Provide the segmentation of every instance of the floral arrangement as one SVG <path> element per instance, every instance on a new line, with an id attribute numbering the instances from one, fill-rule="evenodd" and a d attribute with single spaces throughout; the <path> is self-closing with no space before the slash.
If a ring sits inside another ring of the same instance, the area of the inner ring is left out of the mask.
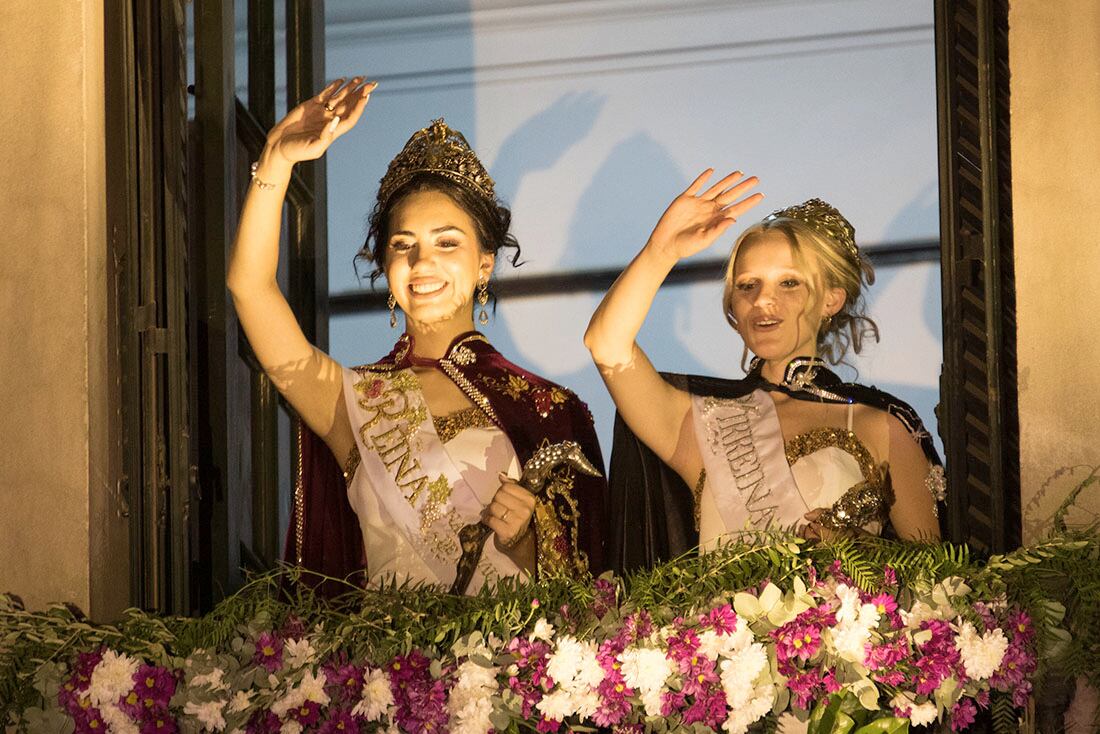
<path id="1" fill-rule="evenodd" d="M 91 732 L 547 732 L 577 731 L 738 732 L 773 729 L 782 716 L 808 721 L 810 731 L 900 732 L 929 723 L 964 731 L 987 708 L 1000 731 L 1016 731 L 1044 663 L 1054 661 L 1096 678 L 1089 620 L 1094 608 L 1073 600 L 1070 613 L 1035 580 L 1071 572 L 1080 585 L 1097 584 L 1098 537 L 1063 536 L 978 564 L 963 548 L 861 539 L 814 545 L 788 536 L 759 536 L 624 579 L 555 579 L 527 585 L 506 581 L 476 597 L 453 597 L 407 586 L 352 591 L 334 604 L 313 597 L 303 583 L 292 600 L 280 594 L 287 571 L 256 579 L 204 619 L 159 618 L 132 610 L 118 626 L 91 625 L 63 606 L 35 614 L 22 610 L 13 597 L 0 597 L 0 693 L 10 729 Z"/>

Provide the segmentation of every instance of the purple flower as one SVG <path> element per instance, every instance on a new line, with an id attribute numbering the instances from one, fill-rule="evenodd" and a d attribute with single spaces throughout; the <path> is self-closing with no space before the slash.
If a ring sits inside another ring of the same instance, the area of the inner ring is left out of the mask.
<path id="1" fill-rule="evenodd" d="M 905 638 L 899 637 L 894 640 L 878 645 L 867 644 L 865 665 L 870 670 L 875 671 L 893 668 L 907 658 L 909 654 L 908 644 Z"/>
<path id="2" fill-rule="evenodd" d="M 545 716 L 541 716 L 536 726 L 537 731 L 543 734 L 555 734 L 560 731 L 561 725 L 561 721 L 546 718 Z"/>
<path id="3" fill-rule="evenodd" d="M 615 585 L 607 579 L 597 578 L 594 582 L 594 591 L 593 612 L 597 618 L 601 618 L 605 616 L 609 610 L 617 607 L 617 589 Z"/>
<path id="4" fill-rule="evenodd" d="M 330 691 L 330 695 L 336 700 L 356 700 L 362 690 L 365 679 L 365 672 L 363 668 L 352 664 L 336 665 L 325 672 L 328 683 L 327 687 Z"/>
<path id="5" fill-rule="evenodd" d="M 795 619 L 768 633 L 776 642 L 777 659 L 781 666 L 785 665 L 797 659 L 805 661 L 810 659 L 821 647 L 821 633 L 823 625 L 817 609 L 810 609 L 798 615 Z"/>
<path id="6" fill-rule="evenodd" d="M 895 569 L 888 565 L 885 565 L 883 571 L 884 576 L 883 580 L 884 586 L 898 586 L 898 580 Z"/>
<path id="7" fill-rule="evenodd" d="M 99 710 L 90 706 L 74 716 L 75 728 L 75 734 L 102 734 L 107 731 L 107 725 L 100 714 Z"/>
<path id="8" fill-rule="evenodd" d="M 433 680 L 430 670 L 430 660 L 418 650 L 414 650 L 407 655 L 397 657 L 388 665 L 391 689 L 395 704 L 394 720 L 400 729 L 411 732 L 444 732 L 449 719 L 446 707 L 446 680 Z"/>
<path id="9" fill-rule="evenodd" d="M 176 689 L 176 679 L 171 671 L 162 667 L 142 665 L 134 675 L 134 691 L 137 695 L 139 704 L 146 709 L 166 708 Z"/>
<path id="10" fill-rule="evenodd" d="M 533 641 L 525 637 L 516 637 L 508 643 L 507 650 L 514 656 L 519 675 L 509 677 L 508 684 L 509 688 L 522 699 L 521 709 L 524 717 L 530 720 L 536 704 L 542 699 L 545 692 L 553 686 L 553 682 L 546 673 L 546 669 L 550 648 L 546 641 Z"/>
<path id="11" fill-rule="evenodd" d="M 359 732 L 360 728 L 357 722 L 349 711 L 338 711 L 329 718 L 319 730 L 319 734 L 342 734 L 345 732 Z"/>
<path id="12" fill-rule="evenodd" d="M 157 710 L 145 718 L 140 729 L 141 734 L 176 734 L 178 727 L 175 719 L 164 710 Z"/>
<path id="13" fill-rule="evenodd" d="M 812 669 L 805 672 L 796 674 L 788 678 L 787 685 L 792 694 L 796 706 L 807 711 L 812 707 L 814 700 L 824 689 L 822 675 L 816 670 Z"/>
<path id="14" fill-rule="evenodd" d="M 968 698 L 961 698 L 954 706 L 951 711 L 951 716 L 950 723 L 952 731 L 961 731 L 966 729 L 975 721 L 977 712 L 976 706 L 972 700 Z"/>
<path id="15" fill-rule="evenodd" d="M 295 720 L 305 728 L 315 725 L 320 720 L 321 706 L 317 701 L 306 701 L 288 712 L 290 718 Z"/>
<path id="16" fill-rule="evenodd" d="M 270 711 L 258 711 L 253 714 L 248 723 L 245 730 L 247 734 L 278 734 L 282 728 L 282 723 L 277 715 Z"/>
<path id="17" fill-rule="evenodd" d="M 967 677 L 960 663 L 960 655 L 954 644 L 954 634 L 949 623 L 943 620 L 926 620 L 921 625 L 921 630 L 928 630 L 932 632 L 930 640 L 919 646 L 919 654 L 915 663 L 917 672 L 914 678 L 917 693 L 923 695 L 931 695 L 939 686 L 944 679 L 953 676 L 960 682 L 965 682 Z"/>
<path id="18" fill-rule="evenodd" d="M 255 645 L 254 663 L 263 667 L 271 674 L 282 666 L 283 641 L 281 637 L 269 632 L 263 632 L 257 637 Z"/>

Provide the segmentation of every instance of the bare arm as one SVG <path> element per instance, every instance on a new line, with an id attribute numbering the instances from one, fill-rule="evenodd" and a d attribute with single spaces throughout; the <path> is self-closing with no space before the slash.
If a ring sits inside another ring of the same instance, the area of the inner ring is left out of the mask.
<path id="1" fill-rule="evenodd" d="M 300 104 L 272 129 L 246 196 L 228 268 L 227 282 L 240 321 L 258 360 L 275 385 L 310 428 L 324 439 L 341 462 L 355 444 L 342 400 L 342 371 L 340 365 L 307 341 L 276 280 L 283 205 L 294 162 L 319 158 L 333 141 L 356 124 L 375 85 L 359 86 L 360 78 L 345 86 L 341 80 L 328 85 L 319 95 Z"/>
<path id="2" fill-rule="evenodd" d="M 890 514 L 891 521 L 900 538 L 906 540 L 938 540 L 940 536 L 938 520 L 935 511 L 935 501 L 926 484 L 930 469 L 930 463 L 921 448 L 897 418 L 889 415 L 889 471 L 895 498 Z"/>
<path id="3" fill-rule="evenodd" d="M 763 199 L 761 193 L 737 200 L 757 183 L 755 176 L 737 183 L 743 176 L 739 173 L 730 174 L 702 193 L 698 193 L 713 171 L 709 170 L 701 174 L 667 209 L 644 247 L 613 284 L 594 314 L 585 335 L 585 342 L 623 419 L 641 440 L 690 485 L 694 483 L 703 464 L 695 443 L 690 415 L 690 395 L 667 383 L 661 378 L 635 340 L 659 287 L 677 262 L 710 246 L 741 214 Z"/>

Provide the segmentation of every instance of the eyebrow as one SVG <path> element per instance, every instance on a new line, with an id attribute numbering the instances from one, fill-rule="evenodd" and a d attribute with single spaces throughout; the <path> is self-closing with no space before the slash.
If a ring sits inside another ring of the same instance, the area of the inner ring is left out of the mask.
<path id="1" fill-rule="evenodd" d="M 444 226 L 431 230 L 430 234 L 434 236 L 449 231 L 455 231 L 465 236 L 466 232 L 456 225 L 444 225 Z M 408 230 L 399 230 L 391 233 L 391 236 L 400 235 L 415 236 L 415 233 Z"/>

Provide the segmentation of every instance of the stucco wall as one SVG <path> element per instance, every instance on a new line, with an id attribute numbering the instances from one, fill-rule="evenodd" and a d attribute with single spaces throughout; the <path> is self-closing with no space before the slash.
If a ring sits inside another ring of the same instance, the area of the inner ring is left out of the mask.
<path id="1" fill-rule="evenodd" d="M 128 572 L 124 559 L 111 573 L 101 531 L 106 524 L 119 521 L 107 509 L 107 330 L 104 165 L 103 0 L 5 0 L 0 6 L 0 43 L 6 61 L 0 67 L 0 249 L 0 407 L 0 591 L 15 591 L 31 606 L 65 599 L 93 612 L 109 613 L 127 596 Z"/>
<path id="2" fill-rule="evenodd" d="M 1019 403 L 1025 542 L 1032 540 L 1045 528 L 1051 514 L 1068 490 L 1088 474 L 1083 465 L 1100 465 L 1100 442 L 1097 438 L 1100 406 L 1100 189 L 1095 178 L 1100 167 L 1100 51 L 1100 4 L 1092 0 L 1014 0 L 1010 7 L 1010 40 L 1013 215 L 1014 219 L 1018 314 Z M 1100 510 L 1100 491 L 1095 486 L 1081 498 L 1077 520 L 1095 520 Z"/>

